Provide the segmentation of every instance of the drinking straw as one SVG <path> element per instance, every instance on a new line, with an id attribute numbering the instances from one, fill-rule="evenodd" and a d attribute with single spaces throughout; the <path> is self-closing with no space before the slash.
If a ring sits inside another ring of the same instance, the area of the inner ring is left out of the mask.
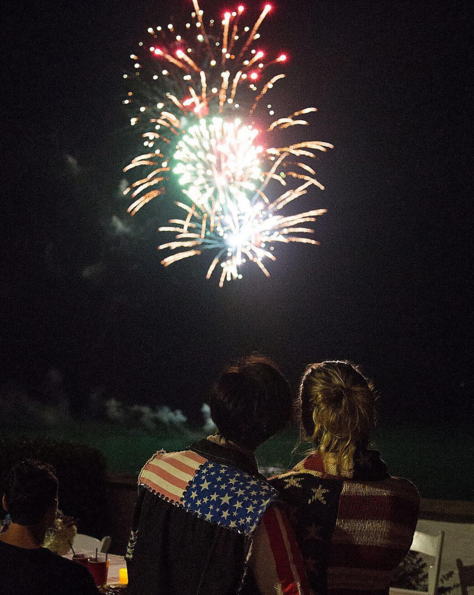
<path id="1" fill-rule="evenodd" d="M 108 552 L 106 552 L 106 562 L 108 559 Z"/>
<path id="2" fill-rule="evenodd" d="M 96 563 L 98 560 L 98 548 L 96 548 Z"/>
<path id="3" fill-rule="evenodd" d="M 72 545 L 71 541 L 69 539 L 68 542 L 73 553 L 73 555 L 77 555 L 76 554 Z"/>

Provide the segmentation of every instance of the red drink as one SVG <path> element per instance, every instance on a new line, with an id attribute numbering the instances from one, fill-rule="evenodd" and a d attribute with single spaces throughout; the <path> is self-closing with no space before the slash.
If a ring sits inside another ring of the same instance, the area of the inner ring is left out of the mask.
<path id="1" fill-rule="evenodd" d="M 73 561 L 78 563 L 87 567 L 89 558 L 90 556 L 86 554 L 74 554 L 72 558 Z"/>
<path id="2" fill-rule="evenodd" d="M 99 586 L 106 584 L 107 580 L 108 573 L 109 561 L 105 559 L 104 555 L 95 558 L 93 557 L 88 560 L 87 566 L 94 579 L 96 585 Z"/>

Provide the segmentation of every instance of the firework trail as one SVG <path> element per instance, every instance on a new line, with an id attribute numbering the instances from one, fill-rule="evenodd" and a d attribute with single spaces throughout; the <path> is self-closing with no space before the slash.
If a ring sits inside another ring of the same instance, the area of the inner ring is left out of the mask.
<path id="1" fill-rule="evenodd" d="M 183 215 L 158 228 L 160 232 L 172 233 L 175 239 L 158 245 L 159 249 L 173 252 L 161 261 L 165 266 L 211 249 L 216 254 L 207 272 L 207 279 L 220 266 L 219 286 L 227 280 L 241 278 L 241 266 L 248 261 L 253 262 L 268 276 L 264 261 L 274 259 L 273 244 L 296 242 L 314 244 L 319 242 L 307 236 L 315 232 L 310 225 L 325 209 L 315 209 L 295 214 L 284 214 L 285 207 L 305 194 L 312 185 L 323 189 L 308 161 L 333 146 L 327 142 L 307 141 L 280 146 L 272 140 L 289 127 L 309 125 L 306 118 L 315 108 L 302 109 L 286 117 L 275 119 L 271 103 L 264 106 L 269 115 L 261 116 L 264 96 L 286 75 L 273 71 L 287 59 L 284 54 L 267 59 L 262 51 L 254 47 L 260 36 L 259 29 L 272 6 L 266 5 L 252 28 L 241 23 L 244 7 L 225 14 L 222 20 L 205 22 L 197 0 L 193 0 L 194 10 L 189 21 L 178 32 L 172 22 L 166 27 L 148 28 L 148 42 L 139 44 L 144 55 L 142 60 L 132 53 L 134 72 L 123 76 L 134 83 L 134 91 L 130 91 L 124 103 L 138 109 L 130 123 L 142 131 L 145 152 L 132 160 L 124 171 L 137 170 L 147 172 L 124 191 L 132 200 L 128 210 L 133 215 L 151 200 L 165 193 L 170 174 L 178 177 L 184 199 L 175 203 Z M 257 125 L 270 115 L 272 123 L 265 127 Z"/>

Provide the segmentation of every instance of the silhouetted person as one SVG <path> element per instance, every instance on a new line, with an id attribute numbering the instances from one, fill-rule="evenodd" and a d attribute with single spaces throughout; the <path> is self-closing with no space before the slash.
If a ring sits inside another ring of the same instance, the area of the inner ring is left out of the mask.
<path id="1" fill-rule="evenodd" d="M 61 557 L 42 546 L 47 529 L 54 523 L 58 505 L 57 495 L 58 483 L 53 467 L 37 461 L 27 460 L 14 466 L 7 478 L 5 493 L 3 497 L 3 507 L 11 515 L 11 522 L 7 530 L 0 535 L 0 594 L 5 595 L 97 595 L 98 591 L 91 575 L 85 567 Z"/>
<path id="2" fill-rule="evenodd" d="M 419 508 L 419 495 L 415 486 L 406 480 L 391 477 L 378 452 L 369 448 L 370 432 L 375 425 L 376 412 L 375 408 L 376 396 L 371 384 L 354 365 L 339 360 L 309 365 L 302 379 L 300 391 L 301 420 L 306 439 L 314 445 L 311 454 L 291 471 L 270 481 L 290 506 L 290 517 L 304 560 L 308 578 L 314 592 L 320 595 L 388 595 L 393 573 L 409 549 L 417 521 Z"/>
<path id="3" fill-rule="evenodd" d="M 278 494 L 258 472 L 254 451 L 258 446 L 281 430 L 292 416 L 292 400 L 288 384 L 272 362 L 262 357 L 250 357 L 226 369 L 217 379 L 210 396 L 211 415 L 218 429 L 218 434 L 199 441 L 183 451 L 171 453 L 158 452 L 146 464 L 138 477 L 139 494 L 126 558 L 129 570 L 128 595 L 233 595 L 240 591 L 247 573 L 249 579 L 241 593 L 255 592 L 256 584 L 262 594 L 288 593 L 306 595 L 309 591 L 300 556 L 285 513 L 275 505 Z"/>

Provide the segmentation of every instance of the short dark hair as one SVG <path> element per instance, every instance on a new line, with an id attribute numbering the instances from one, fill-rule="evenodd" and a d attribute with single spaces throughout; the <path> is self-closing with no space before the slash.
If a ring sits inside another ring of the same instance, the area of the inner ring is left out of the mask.
<path id="1" fill-rule="evenodd" d="M 58 487 L 58 481 L 53 467 L 40 461 L 28 459 L 14 465 L 6 478 L 5 499 L 12 522 L 25 526 L 35 525 L 41 521 L 57 497 Z"/>
<path id="2" fill-rule="evenodd" d="M 277 367 L 274 362 L 265 357 L 253 355 L 242 359 L 226 367 L 216 381 L 211 391 L 209 401 L 212 418 L 222 436 L 243 447 L 254 449 L 286 426 L 292 415 L 292 399 L 289 384 Z"/>

